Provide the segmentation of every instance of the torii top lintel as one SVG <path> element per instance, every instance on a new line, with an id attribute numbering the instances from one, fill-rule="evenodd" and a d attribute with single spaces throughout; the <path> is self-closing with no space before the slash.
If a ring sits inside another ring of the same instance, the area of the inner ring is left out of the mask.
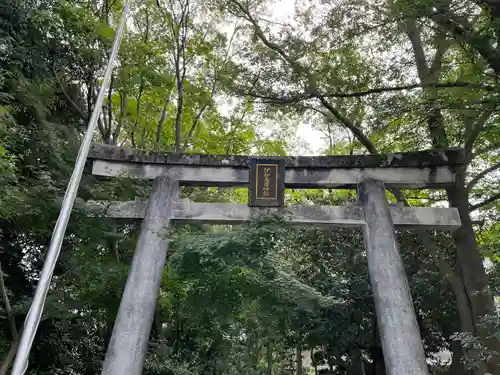
<path id="1" fill-rule="evenodd" d="M 180 154 L 146 151 L 125 147 L 110 146 L 103 144 L 93 144 L 88 159 L 95 159 L 112 161 L 151 164 L 161 164 L 224 167 L 237 167 L 248 168 L 250 160 L 261 159 L 269 159 L 284 160 L 286 168 L 375 168 L 380 167 L 385 168 L 406 167 L 419 168 L 443 166 L 456 166 L 464 163 L 464 155 L 463 150 L 458 148 L 442 149 L 435 149 L 413 152 L 372 155 L 294 156 L 261 156 L 219 155 L 195 154 Z"/>
<path id="2" fill-rule="evenodd" d="M 436 149 L 414 152 L 377 155 L 329 156 L 271 156 L 202 155 L 198 154 L 176 154 L 145 151 L 129 148 L 94 144 L 88 157 L 93 161 L 93 175 L 151 179 L 167 173 L 178 179 L 183 185 L 200 186 L 249 186 L 249 169 L 254 161 L 271 159 L 285 167 L 285 186 L 291 188 L 352 188 L 365 179 L 377 179 L 383 181 L 387 188 L 420 189 L 425 188 L 440 188 L 452 185 L 455 181 L 455 171 L 465 160 L 462 149 Z"/>

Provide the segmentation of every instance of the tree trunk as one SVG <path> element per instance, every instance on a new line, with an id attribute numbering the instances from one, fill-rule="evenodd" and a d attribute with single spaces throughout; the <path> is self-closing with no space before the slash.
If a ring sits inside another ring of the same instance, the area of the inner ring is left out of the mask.
<path id="1" fill-rule="evenodd" d="M 9 369 L 15 357 L 20 341 L 20 337 L 19 337 L 14 341 L 12 342 L 9 350 L 4 358 L 0 367 L 0 375 L 7 375 Z"/>
<path id="2" fill-rule="evenodd" d="M 452 362 L 449 369 L 449 375 L 468 375 L 468 373 L 464 365 L 461 360 L 462 355 L 462 351 L 460 343 L 461 342 L 455 341 L 451 343 L 452 358 Z"/>
<path id="3" fill-rule="evenodd" d="M 380 346 L 375 346 L 371 348 L 372 366 L 372 373 L 375 375 L 386 375 L 385 368 L 385 364 L 382 349 Z"/>
<path id="4" fill-rule="evenodd" d="M 4 274 L 0 263 L 0 289 L 2 297 L 4 303 L 4 307 L 6 312 L 10 327 L 12 338 L 11 346 L 0 367 L 0 375 L 6 375 L 8 370 L 14 359 L 20 342 L 20 335 L 17 328 L 15 317 L 13 314 L 6 287 L 4 278 Z"/>
<path id="5" fill-rule="evenodd" d="M 364 366 L 362 359 L 361 351 L 358 348 L 350 350 L 349 354 L 351 361 L 351 365 L 348 370 L 348 374 L 351 375 L 365 375 Z"/>
<path id="6" fill-rule="evenodd" d="M 178 89 L 177 110 L 175 122 L 175 145 L 174 152 L 176 153 L 180 153 L 181 151 L 182 123 L 183 100 L 183 92 L 182 83 L 180 83 Z"/>
<path id="7" fill-rule="evenodd" d="M 497 354 L 488 362 L 488 369 L 491 374 L 496 375 L 500 375 L 500 359 L 498 353 L 500 353 L 500 341 L 490 337 L 489 329 L 482 324 L 482 320 L 485 315 L 493 313 L 495 308 L 492 295 L 488 290 L 488 278 L 483 265 L 483 259 L 477 247 L 475 235 L 471 219 L 470 220 L 468 193 L 465 183 L 465 171 L 463 170 L 457 173 L 457 182 L 456 186 L 447 190 L 449 205 L 458 209 L 462 224 L 460 228 L 453 233 L 453 237 L 454 243 L 457 249 L 457 270 L 461 273 L 471 309 L 473 322 L 476 332 L 484 344 L 491 350 Z"/>
<path id="8" fill-rule="evenodd" d="M 301 346 L 299 345 L 297 345 L 296 350 L 296 375 L 302 375 L 302 357 Z"/>
<path id="9" fill-rule="evenodd" d="M 287 358 L 286 353 L 282 352 L 280 355 L 280 375 L 284 375 L 285 374 L 285 370 L 287 363 Z"/>
<path id="10" fill-rule="evenodd" d="M 267 350 L 266 354 L 267 358 L 267 375 L 272 375 L 273 373 L 273 357 L 272 346 L 270 342 L 268 342 L 267 345 Z"/>
<path id="11" fill-rule="evenodd" d="M 318 375 L 318 364 L 315 356 L 315 352 L 314 349 L 311 349 L 310 353 L 311 359 L 311 363 L 313 366 L 315 375 Z"/>
<path id="12" fill-rule="evenodd" d="M 164 105 L 162 109 L 161 116 L 158 122 L 157 128 L 155 136 L 155 150 L 159 152 L 159 144 L 161 139 L 161 135 L 166 118 L 167 109 L 169 101 L 169 97 L 167 94 L 164 101 Z"/>
<path id="13" fill-rule="evenodd" d="M 328 361 L 329 369 L 329 374 L 333 375 L 334 371 L 334 370 L 333 366 L 334 367 L 333 363 L 330 358 L 330 356 Z"/>
<path id="14" fill-rule="evenodd" d="M 205 362 L 201 372 L 202 375 L 217 375 L 217 366 L 220 355 L 220 347 L 222 339 L 219 333 L 213 341 L 205 356 Z"/>
<path id="15" fill-rule="evenodd" d="M 464 301 L 462 291 L 455 287 L 453 288 L 461 320 L 462 332 L 477 332 L 483 343 L 496 353 L 500 353 L 500 341 L 488 338 L 487 329 L 480 327 L 480 321 L 485 315 L 494 311 L 493 298 L 489 293 L 479 293 L 487 290 L 488 278 L 484 270 L 482 257 L 478 250 L 469 210 L 469 198 L 465 182 L 467 163 L 456 174 L 457 182 L 455 187 L 446 190 L 450 207 L 456 207 L 459 211 L 462 225 L 453 235 L 454 243 L 457 249 L 456 274 L 460 275 L 468 301 Z M 416 19 L 409 19 L 406 24 L 407 32 L 413 48 L 416 65 L 421 83 L 431 83 L 439 78 L 441 69 L 442 58 L 447 48 L 446 38 L 440 37 L 435 56 L 431 64 L 427 63 L 419 31 L 417 27 Z M 429 109 L 427 120 L 429 134 L 434 148 L 444 148 L 449 147 L 449 140 L 447 136 L 442 114 L 436 103 L 437 93 L 434 88 L 424 89 L 424 96 L 427 100 Z M 488 365 L 489 371 L 494 375 L 500 375 L 499 359 L 497 354 Z M 452 2 L 447 1 L 441 5 L 446 11 Z M 483 124 L 476 124 L 477 127 Z"/>

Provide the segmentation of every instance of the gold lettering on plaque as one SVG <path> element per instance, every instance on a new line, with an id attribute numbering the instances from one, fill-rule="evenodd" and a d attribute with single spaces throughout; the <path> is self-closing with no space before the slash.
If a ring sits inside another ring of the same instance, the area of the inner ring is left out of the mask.
<path id="1" fill-rule="evenodd" d="M 265 167 L 264 170 L 264 175 L 263 192 L 263 196 L 268 197 L 269 197 L 270 193 L 270 169 L 269 167 Z"/>
<path id="2" fill-rule="evenodd" d="M 278 198 L 278 165 L 274 164 L 257 164 L 256 179 L 255 183 L 256 195 L 256 199 L 264 199 L 273 200 Z"/>

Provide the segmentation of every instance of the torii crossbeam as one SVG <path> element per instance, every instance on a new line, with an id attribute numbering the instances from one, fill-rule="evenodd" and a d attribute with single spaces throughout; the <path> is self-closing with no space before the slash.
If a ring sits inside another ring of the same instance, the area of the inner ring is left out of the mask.
<path id="1" fill-rule="evenodd" d="M 445 188 L 455 183 L 455 169 L 464 162 L 463 152 L 458 149 L 434 150 L 383 155 L 302 157 L 271 157 L 192 155 L 177 155 L 142 151 L 103 145 L 94 145 L 88 158 L 92 160 L 92 174 L 101 176 L 144 179 L 155 179 L 149 201 L 114 202 L 86 202 L 89 214 L 125 219 L 143 219 L 140 235 L 102 370 L 102 375 L 140 375 L 142 371 L 168 246 L 165 232 L 173 221 L 224 223 L 240 223 L 263 211 L 287 211 L 291 216 L 292 224 L 305 225 L 363 228 L 369 268 L 387 375 L 428 375 L 426 360 L 405 272 L 394 233 L 394 226 L 409 228 L 453 230 L 461 226 L 458 209 L 390 206 L 386 197 L 386 188 L 410 189 Z M 283 207 L 285 187 L 292 188 L 309 188 L 358 189 L 358 205 L 334 206 L 302 205 Z M 249 187 L 249 205 L 214 203 L 197 203 L 178 199 L 179 185 L 196 186 Z"/>

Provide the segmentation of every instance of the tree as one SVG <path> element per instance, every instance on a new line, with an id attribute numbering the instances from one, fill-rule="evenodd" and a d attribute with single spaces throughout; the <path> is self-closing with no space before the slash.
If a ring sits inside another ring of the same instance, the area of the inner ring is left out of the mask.
<path id="1" fill-rule="evenodd" d="M 403 2 L 380 4 L 362 3 L 364 9 L 355 9 L 343 3 L 327 11 L 327 16 L 319 23 L 309 17 L 314 9 L 307 7 L 300 14 L 303 27 L 314 27 L 312 36 L 303 36 L 287 26 L 282 29 L 282 35 L 265 32 L 258 16 L 254 14 L 255 3 L 231 1 L 226 8 L 228 13 L 246 20 L 256 40 L 254 56 L 262 62 L 259 73 L 252 67 L 247 69 L 242 77 L 242 84 L 236 87 L 236 92 L 251 95 L 272 106 L 285 106 L 296 112 L 311 111 L 324 115 L 326 124 L 334 123 L 348 129 L 359 144 L 370 153 L 378 153 L 376 134 L 383 134 L 392 144 L 394 135 L 377 129 L 385 119 L 367 115 L 373 107 L 362 99 L 367 96 L 379 93 L 383 102 L 392 103 L 396 100 L 410 100 L 414 104 L 417 97 L 422 98 L 425 109 L 415 121 L 423 118 L 427 125 L 427 132 L 418 131 L 422 143 L 416 145 L 410 143 L 406 147 L 448 147 L 453 144 L 465 146 L 467 162 L 458 174 L 457 185 L 448 191 L 448 200 L 451 206 L 458 207 L 463 224 L 453 237 L 459 253 L 456 271 L 441 263 L 443 270 L 454 287 L 465 331 L 477 333 L 493 353 L 497 352 L 498 342 L 490 337 L 490 329 L 483 327 L 481 319 L 493 312 L 492 295 L 486 292 L 488 283 L 481 256 L 477 249 L 469 210 L 493 203 L 497 194 L 476 205 L 468 203 L 467 170 L 469 164 L 478 154 L 477 136 L 486 130 L 496 107 L 495 95 L 486 72 L 477 72 L 475 77 L 465 76 L 465 80 L 455 79 L 449 61 L 448 70 L 444 71 L 443 58 L 454 44 L 440 31 L 433 33 L 425 28 L 425 36 L 435 51 L 432 65 L 428 65 L 421 34 L 422 26 L 418 26 L 414 13 L 420 9 Z M 356 17 L 366 17 L 366 12 L 375 9 L 379 12 L 369 21 L 382 21 L 384 31 L 397 33 L 390 43 L 399 43 L 405 48 L 403 34 L 408 37 L 414 52 L 414 61 L 403 60 L 401 64 L 414 64 L 420 81 L 416 84 L 408 83 L 404 76 L 396 78 L 402 83 L 388 87 L 380 87 L 380 82 L 391 78 L 383 75 L 373 63 L 368 67 L 362 52 L 352 47 L 360 39 L 352 36 L 353 27 L 342 25 L 340 15 L 348 13 L 357 28 L 365 24 Z M 443 94 L 449 103 L 457 92 L 466 92 L 468 101 L 460 104 L 470 105 L 479 99 L 482 105 L 473 109 L 481 111 L 479 118 L 472 117 L 468 107 L 444 117 L 442 112 Z M 465 129 L 447 128 L 447 119 L 455 119 L 458 112 Z M 423 87 L 423 96 L 398 93 L 402 90 Z M 495 354 L 489 364 L 489 370 L 494 373 L 499 372 Z M 498 169 L 495 163 L 486 168 L 480 178 Z M 333 42 L 327 32 L 334 26 L 337 41 Z M 333 45 L 335 49 L 324 51 L 320 45 Z M 434 248 L 425 234 L 421 234 L 430 248 Z M 455 54 L 455 64 L 464 56 Z M 249 80 L 248 75 L 253 75 L 256 80 Z M 339 75 L 338 71 L 346 71 L 345 75 Z M 453 140 L 448 134 L 453 131 Z M 399 94 L 389 96 L 392 91 Z M 398 199 L 404 198 L 397 192 Z"/>
<path id="2" fill-rule="evenodd" d="M 498 321 L 491 311 L 491 294 L 498 295 L 498 128 L 496 79 L 488 69 L 493 66 L 474 43 L 467 42 L 438 19 L 459 16 L 474 26 L 466 33 L 483 38 L 496 24 L 494 5 L 466 3 L 462 11 L 455 4 L 394 1 L 298 3 L 292 20 L 278 20 L 262 3 L 232 0 L 228 3 L 167 0 L 135 3 L 95 136 L 97 142 L 163 151 L 220 154 L 284 155 L 293 152 L 294 124 L 307 121 L 326 136 L 326 153 L 345 154 L 402 151 L 433 147 L 464 146 L 469 157 L 455 188 L 445 191 L 395 192 L 390 198 L 425 207 L 448 201 L 459 206 L 464 226 L 456 235 L 400 231 L 398 235 L 428 359 L 446 349 L 454 354 L 451 365 L 433 361 L 430 369 L 462 375 L 468 366 L 483 375 L 488 364 L 494 374 L 496 357 L 488 358 L 496 344 Z M 360 375 L 385 374 L 360 233 L 354 231 L 289 228 L 286 217 L 261 217 L 239 228 L 202 225 L 175 228 L 150 343 L 145 373 L 159 375 L 306 374 L 305 353 L 310 353 L 318 373 Z M 5 52 L 0 61 L 0 287 L 2 298 L 0 317 L 2 372 L 8 371 L 64 191 L 85 126 L 92 111 L 122 5 L 120 1 L 87 2 L 46 0 L 35 4 L 4 1 L 0 18 L 0 40 Z M 103 218 L 87 218 L 80 199 L 126 200 L 149 195 L 149 184 L 118 179 L 104 182 L 85 174 L 30 361 L 30 370 L 39 374 L 96 374 L 100 370 L 139 231 L 137 223 L 122 223 Z M 353 191 L 294 190 L 286 192 L 286 203 L 342 204 L 355 200 Z M 182 188 L 181 196 L 200 201 L 246 202 L 246 189 Z M 490 296 L 474 292 L 489 285 Z M 486 256 L 490 262 L 485 274 L 481 263 Z"/>

